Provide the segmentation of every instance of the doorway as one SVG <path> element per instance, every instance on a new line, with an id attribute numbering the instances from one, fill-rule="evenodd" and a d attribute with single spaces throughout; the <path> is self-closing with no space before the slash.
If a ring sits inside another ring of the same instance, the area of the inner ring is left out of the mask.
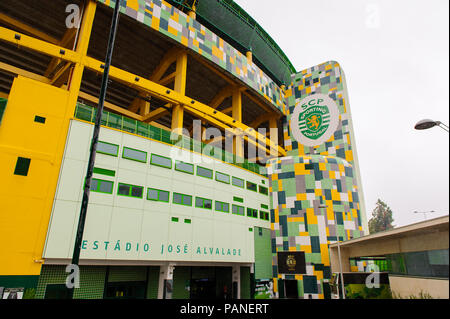
<path id="1" fill-rule="evenodd" d="M 284 281 L 285 291 L 285 297 L 289 299 L 298 299 L 298 287 L 297 280 L 286 280 Z"/>

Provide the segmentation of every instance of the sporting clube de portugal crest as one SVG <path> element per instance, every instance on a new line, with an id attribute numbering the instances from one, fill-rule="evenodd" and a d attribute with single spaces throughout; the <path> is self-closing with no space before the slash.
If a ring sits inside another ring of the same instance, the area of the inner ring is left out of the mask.
<path id="1" fill-rule="evenodd" d="M 297 141 L 306 146 L 314 146 L 319 145 L 328 140 L 336 130 L 339 122 L 339 112 L 335 101 L 326 95 L 322 94 L 315 94 L 302 99 L 297 103 L 291 118 L 291 128 L 293 135 Z"/>

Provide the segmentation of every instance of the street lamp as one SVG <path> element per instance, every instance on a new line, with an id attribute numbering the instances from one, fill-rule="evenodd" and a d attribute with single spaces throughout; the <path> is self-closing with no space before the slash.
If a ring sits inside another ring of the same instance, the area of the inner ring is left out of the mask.
<path id="1" fill-rule="evenodd" d="M 412 213 L 423 213 L 424 215 L 424 219 L 427 220 L 426 213 L 433 213 L 436 211 L 432 210 L 431 211 L 427 211 L 423 212 L 415 211 Z"/>
<path id="2" fill-rule="evenodd" d="M 345 292 L 344 282 L 343 275 L 343 271 L 341 257 L 340 246 L 340 242 L 339 237 L 337 231 L 337 223 L 336 226 L 336 236 L 338 251 L 338 255 L 340 271 L 341 287 L 342 295 L 343 299 L 346 299 Z M 318 208 L 323 209 L 321 208 L 326 208 L 329 206 L 323 203 L 322 204 L 322 199 L 321 197 L 320 202 Z"/>
<path id="3" fill-rule="evenodd" d="M 449 127 L 443 123 L 439 121 L 435 121 L 428 119 L 423 119 L 415 124 L 414 128 L 417 130 L 423 130 L 431 128 L 435 126 L 438 126 L 445 130 L 447 132 L 449 132 Z"/>

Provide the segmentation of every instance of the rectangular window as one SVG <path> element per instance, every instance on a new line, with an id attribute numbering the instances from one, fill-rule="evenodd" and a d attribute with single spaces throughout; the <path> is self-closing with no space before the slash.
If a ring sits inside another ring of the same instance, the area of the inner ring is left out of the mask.
<path id="1" fill-rule="evenodd" d="M 151 157 L 150 163 L 153 165 L 159 166 L 172 169 L 172 160 L 169 158 L 162 156 L 154 154 L 152 154 Z"/>
<path id="2" fill-rule="evenodd" d="M 189 163 L 187 163 L 180 161 L 176 161 L 175 166 L 175 170 L 183 172 L 190 174 L 194 174 L 194 165 Z"/>
<path id="3" fill-rule="evenodd" d="M 109 143 L 100 141 L 98 141 L 97 148 L 96 152 L 99 153 L 113 156 L 117 157 L 119 152 L 119 145 Z"/>
<path id="4" fill-rule="evenodd" d="M 212 209 L 212 200 L 198 197 L 196 197 L 195 204 L 195 205 L 197 208 Z"/>
<path id="5" fill-rule="evenodd" d="M 29 168 L 31 161 L 32 160 L 28 158 L 18 157 L 17 160 L 14 172 L 15 175 L 26 176 L 28 175 Z"/>
<path id="6" fill-rule="evenodd" d="M 260 211 L 260 219 L 264 220 L 269 221 L 269 213 L 264 211 Z"/>
<path id="7" fill-rule="evenodd" d="M 197 175 L 203 177 L 211 179 L 213 178 L 213 171 L 210 169 L 205 168 L 200 166 L 197 166 Z"/>
<path id="8" fill-rule="evenodd" d="M 112 194 L 113 192 L 113 182 L 111 181 L 102 180 L 93 178 L 92 180 L 91 178 L 91 186 L 90 190 L 94 192 L 104 193 L 108 194 Z"/>
<path id="9" fill-rule="evenodd" d="M 232 177 L 232 185 L 239 187 L 244 188 L 244 180 L 236 177 Z"/>
<path id="10" fill-rule="evenodd" d="M 232 205 L 232 213 L 235 214 L 243 216 L 245 216 L 245 211 L 244 207 L 236 205 Z"/>
<path id="11" fill-rule="evenodd" d="M 267 206 L 269 205 L 262 204 L 261 203 L 261 208 L 266 209 L 270 208 Z"/>
<path id="12" fill-rule="evenodd" d="M 218 172 L 216 172 L 216 180 L 220 182 L 227 183 L 225 184 L 230 184 L 230 176 L 226 174 Z"/>
<path id="13" fill-rule="evenodd" d="M 149 200 L 164 202 L 169 202 L 169 193 L 170 192 L 157 189 L 148 188 L 147 197 L 148 201 Z"/>
<path id="14" fill-rule="evenodd" d="M 264 195 L 268 195 L 268 188 L 263 186 L 259 186 L 259 193 L 260 193 Z"/>
<path id="15" fill-rule="evenodd" d="M 34 121 L 38 123 L 45 124 L 46 120 L 46 119 L 47 118 L 36 115 Z"/>
<path id="16" fill-rule="evenodd" d="M 115 175 L 115 171 L 113 170 L 111 170 L 100 168 L 95 167 L 93 171 L 93 173 L 98 174 L 114 177 Z"/>
<path id="17" fill-rule="evenodd" d="M 246 186 L 247 184 L 247 189 L 253 191 L 257 192 L 257 184 L 247 181 Z"/>
<path id="18" fill-rule="evenodd" d="M 192 196 L 178 193 L 173 193 L 173 203 L 176 204 L 188 206 L 192 206 Z"/>
<path id="19" fill-rule="evenodd" d="M 218 211 L 222 212 L 229 213 L 229 204 L 224 202 L 216 201 L 215 204 L 215 210 Z"/>
<path id="20" fill-rule="evenodd" d="M 247 216 L 250 217 L 257 218 L 258 216 L 258 210 L 250 208 L 247 208 Z"/>
<path id="21" fill-rule="evenodd" d="M 142 186 L 138 186 L 120 183 L 119 182 L 118 192 L 117 194 L 121 196 L 126 196 L 138 198 L 143 198 L 143 188 Z"/>
<path id="22" fill-rule="evenodd" d="M 134 149 L 128 147 L 124 147 L 122 157 L 126 159 L 132 160 L 145 163 L 147 162 L 147 152 L 142 151 Z"/>

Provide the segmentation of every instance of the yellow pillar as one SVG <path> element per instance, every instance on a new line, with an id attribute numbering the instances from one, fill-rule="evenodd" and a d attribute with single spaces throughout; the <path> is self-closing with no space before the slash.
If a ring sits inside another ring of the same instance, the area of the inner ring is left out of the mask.
<path id="1" fill-rule="evenodd" d="M 233 90 L 232 99 L 232 118 L 237 121 L 242 122 L 242 96 L 241 92 L 238 87 Z M 234 139 L 234 149 L 235 155 L 243 158 L 244 156 L 244 148 L 242 136 L 238 136 L 236 135 Z"/>
<path id="2" fill-rule="evenodd" d="M 176 67 L 176 73 L 174 87 L 174 91 L 175 91 L 185 96 L 186 87 L 187 69 L 187 54 L 184 50 L 177 56 Z M 181 105 L 176 105 L 173 107 L 172 120 L 172 130 L 180 134 L 183 127 L 184 107 Z"/>
<path id="3" fill-rule="evenodd" d="M 59 167 L 53 171 L 52 181 L 54 181 L 50 188 L 51 200 L 45 204 L 48 211 L 51 211 L 53 204 L 53 198 L 56 192 L 57 182 L 59 174 L 59 168 L 62 162 L 70 121 L 69 120 L 73 117 L 80 90 L 84 68 L 83 61 L 88 52 L 89 42 L 94 21 L 97 5 L 97 1 L 93 0 L 88 0 L 86 4 L 79 32 L 79 36 L 76 48 L 76 52 L 80 54 L 80 61 L 77 62 L 74 67 L 68 83 L 69 95 L 65 111 L 64 124 L 63 122 L 62 132 L 59 138 L 57 149 L 55 156 L 55 167 Z M 42 240 L 36 242 L 36 250 L 40 250 L 40 256 L 42 256 L 48 224 L 48 220 L 40 225 L 40 233 L 43 234 Z"/>
<path id="4" fill-rule="evenodd" d="M 248 51 L 246 52 L 247 62 L 249 65 L 252 64 L 252 51 Z"/>

